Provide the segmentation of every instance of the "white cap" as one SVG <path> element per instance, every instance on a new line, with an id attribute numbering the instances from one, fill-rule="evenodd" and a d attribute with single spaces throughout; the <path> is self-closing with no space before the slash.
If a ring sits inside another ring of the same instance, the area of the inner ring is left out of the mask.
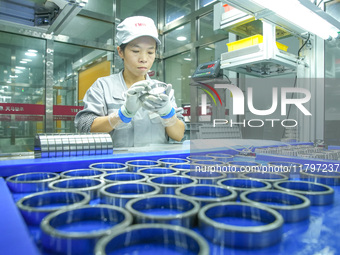
<path id="1" fill-rule="evenodd" d="M 160 40 L 158 38 L 158 32 L 153 20 L 150 18 L 142 16 L 132 16 L 134 17 L 129 17 L 119 24 L 117 28 L 117 37 L 118 45 L 125 44 L 139 37 L 144 36 L 149 36 L 155 39 L 157 44 L 161 44 Z"/>

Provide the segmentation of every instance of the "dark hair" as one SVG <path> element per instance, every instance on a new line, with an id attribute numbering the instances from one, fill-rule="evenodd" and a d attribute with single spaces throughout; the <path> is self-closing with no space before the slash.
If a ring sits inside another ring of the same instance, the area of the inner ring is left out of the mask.
<path id="1" fill-rule="evenodd" d="M 119 46 L 122 51 L 124 52 L 127 45 L 127 42 L 126 44 L 122 44 Z"/>

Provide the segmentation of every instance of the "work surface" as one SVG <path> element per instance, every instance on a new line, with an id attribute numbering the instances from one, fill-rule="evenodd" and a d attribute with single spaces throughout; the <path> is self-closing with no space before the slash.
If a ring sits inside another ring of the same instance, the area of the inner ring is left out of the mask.
<path id="1" fill-rule="evenodd" d="M 325 206 L 311 206 L 310 215 L 309 219 L 300 222 L 292 223 L 285 223 L 283 227 L 283 234 L 281 242 L 273 246 L 265 248 L 253 250 L 245 250 L 219 246 L 209 242 L 210 248 L 210 254 L 309 254 L 339 254 L 340 248 L 340 222 L 339 218 L 340 212 L 340 186 L 332 186 L 335 192 L 333 204 Z M 83 159 L 77 158 L 68 159 L 64 158 L 54 159 L 30 159 L 19 161 L 2 161 L 7 163 L 0 166 L 1 175 L 6 176 L 21 172 L 46 171 L 59 172 L 71 169 L 76 169 L 88 167 L 89 163 L 104 161 L 124 162 L 128 160 L 136 158 L 141 159 L 156 159 L 166 157 L 177 157 L 184 158 L 189 155 L 190 151 L 183 149 L 183 145 L 179 145 L 175 150 L 163 151 L 157 150 L 144 153 L 135 152 L 123 153 L 123 152 L 118 155 L 103 156 Z M 0 227 L 1 231 L 0 242 L 0 254 L 9 254 L 13 255 L 22 254 L 42 254 L 32 240 L 30 231 L 23 220 L 15 204 L 15 200 L 18 200 L 24 194 L 11 194 L 6 185 L 4 179 L 0 179 L 0 202 L 1 206 L 0 215 Z M 311 160 L 269 155 L 257 155 L 257 158 L 247 157 L 236 157 L 235 161 L 254 161 L 262 164 L 266 164 L 270 161 L 282 161 L 295 162 L 304 164 L 308 163 L 330 163 L 326 161 L 315 161 Z M 252 142 L 248 141 L 248 145 L 256 145 Z M 235 154 L 231 149 L 228 153 Z M 195 231 L 199 232 L 196 228 Z"/>

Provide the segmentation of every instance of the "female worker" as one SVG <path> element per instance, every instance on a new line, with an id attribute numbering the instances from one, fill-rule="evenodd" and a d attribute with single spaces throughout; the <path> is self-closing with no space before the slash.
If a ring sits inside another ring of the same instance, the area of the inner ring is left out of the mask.
<path id="1" fill-rule="evenodd" d="M 183 137 L 185 128 L 182 115 L 176 105 L 173 91 L 169 83 L 165 93 L 158 96 L 148 95 L 142 102 L 140 98 L 141 94 L 149 91 L 149 85 L 152 81 L 147 73 L 150 69 L 154 61 L 157 47 L 160 43 L 156 27 L 152 19 L 140 16 L 128 17 L 121 23 L 117 26 L 117 38 L 118 44 L 117 51 L 124 63 L 124 68 L 120 73 L 100 78 L 90 87 L 83 99 L 84 105 L 84 109 L 77 114 L 75 118 L 75 125 L 79 132 L 110 132 L 113 142 L 113 147 L 120 147 L 143 146 L 149 144 L 167 143 L 167 136 L 177 141 L 181 141 Z"/>

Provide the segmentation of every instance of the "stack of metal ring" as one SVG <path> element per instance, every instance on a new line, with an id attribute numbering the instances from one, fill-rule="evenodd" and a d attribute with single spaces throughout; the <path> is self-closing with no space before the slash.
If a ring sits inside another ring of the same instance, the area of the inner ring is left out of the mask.
<path id="1" fill-rule="evenodd" d="M 78 134 L 63 134 L 58 133 L 54 134 L 37 134 L 35 138 L 35 146 L 34 150 L 35 154 L 35 158 L 61 157 L 78 156 L 94 155 L 111 154 L 113 153 L 113 145 L 111 136 L 107 133 L 100 133 Z"/>

